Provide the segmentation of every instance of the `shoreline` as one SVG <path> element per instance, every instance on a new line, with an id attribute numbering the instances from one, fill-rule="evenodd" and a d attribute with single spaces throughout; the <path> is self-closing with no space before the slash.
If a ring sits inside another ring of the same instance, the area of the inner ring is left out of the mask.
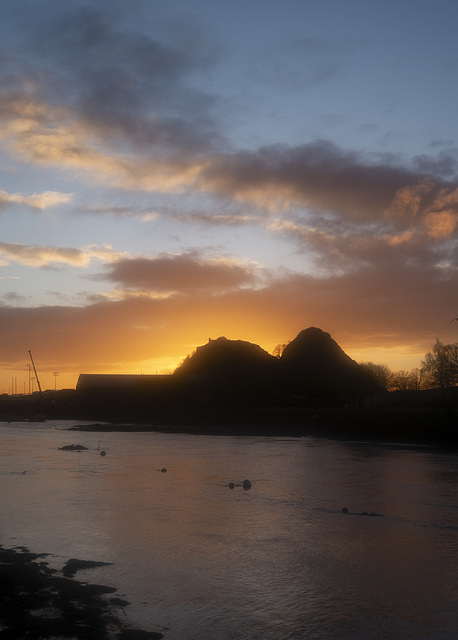
<path id="1" fill-rule="evenodd" d="M 81 425 L 76 424 L 67 430 L 102 432 L 150 432 L 201 435 L 283 437 L 310 437 L 339 440 L 345 442 L 360 441 L 427 445 L 454 449 L 458 448 L 458 414 L 452 412 L 416 410 L 409 409 L 401 410 L 360 411 L 356 410 L 311 409 L 250 411 L 242 409 L 229 412 L 223 417 L 217 412 L 210 412 L 197 415 L 190 415 L 188 419 L 174 419 L 151 422 L 104 421 Z"/>
<path id="2" fill-rule="evenodd" d="M 129 603 L 116 595 L 117 588 L 75 580 L 74 575 L 80 570 L 107 564 L 93 561 L 69 559 L 60 571 L 50 568 L 45 559 L 51 554 L 30 552 L 27 548 L 20 546 L 6 549 L 0 544 L 0 639 L 11 640 L 21 638 L 32 640 L 50 640 L 57 637 L 78 640 L 161 640 L 164 636 L 160 632 L 142 630 L 129 625 L 124 610 Z"/>

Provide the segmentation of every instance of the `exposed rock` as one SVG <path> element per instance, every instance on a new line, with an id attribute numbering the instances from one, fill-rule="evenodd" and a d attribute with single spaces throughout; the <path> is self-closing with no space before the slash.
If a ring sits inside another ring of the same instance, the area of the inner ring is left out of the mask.
<path id="1" fill-rule="evenodd" d="M 73 577 L 77 571 L 84 569 L 94 568 L 96 567 L 107 566 L 112 563 L 92 561 L 86 560 L 82 560 L 71 558 L 66 563 L 62 570 L 64 576 L 69 577 Z"/>
<path id="2" fill-rule="evenodd" d="M 81 640 L 105 640 L 116 638 L 123 640 L 158 640 L 164 636 L 160 633 L 127 628 L 125 616 L 119 617 L 115 608 L 123 607 L 125 602 L 114 597 L 108 600 L 106 596 L 116 592 L 116 588 L 94 584 L 88 584 L 60 576 L 56 570 L 49 568 L 45 562 L 35 562 L 44 555 L 31 553 L 24 549 L 4 549 L 0 547 L 0 637 L 6 639 L 51 640 L 57 638 L 77 638 Z"/>
<path id="3" fill-rule="evenodd" d="M 72 451 L 79 451 L 88 450 L 88 448 L 82 445 L 78 444 L 72 444 L 70 445 L 66 445 L 62 447 L 59 447 L 59 450 Z"/>
<path id="4" fill-rule="evenodd" d="M 157 632 L 150 632 L 142 630 L 136 629 L 127 629 L 119 633 L 116 640 L 160 640 L 164 636 Z"/>

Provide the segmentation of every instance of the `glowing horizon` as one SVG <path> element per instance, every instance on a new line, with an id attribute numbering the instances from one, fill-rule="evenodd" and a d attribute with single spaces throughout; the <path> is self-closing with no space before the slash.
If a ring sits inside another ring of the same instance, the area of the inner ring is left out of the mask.
<path id="1" fill-rule="evenodd" d="M 159 358 L 149 358 L 135 362 L 113 362 L 109 364 L 92 366 L 76 371 L 70 367 L 68 371 L 61 367 L 59 371 L 54 367 L 41 358 L 36 364 L 38 376 L 43 391 L 48 390 L 75 389 L 79 375 L 83 373 L 106 374 L 155 375 L 172 374 L 186 357 L 191 355 L 200 346 L 209 340 L 188 346 L 188 351 L 176 355 Z M 416 368 L 420 368 L 426 353 L 432 350 L 433 342 L 425 352 L 412 353 L 410 346 L 394 348 L 381 348 L 377 349 L 361 347 L 352 349 L 339 344 L 346 354 L 358 363 L 369 362 L 386 365 L 394 372 L 401 370 L 409 371 Z M 38 390 L 38 386 L 34 379 L 34 373 L 31 368 L 29 377 L 30 361 L 18 366 L 13 363 L 10 371 L 4 371 L 0 379 L 0 390 L 4 393 L 10 394 L 14 386 L 16 393 L 27 395 L 31 392 Z M 293 336 L 284 341 L 271 342 L 265 345 L 255 341 L 246 340 L 258 345 L 271 355 L 278 344 L 287 344 L 297 336 Z M 231 340 L 245 340 L 240 337 L 230 336 Z M 215 339 L 220 336 L 216 334 L 208 337 Z"/>

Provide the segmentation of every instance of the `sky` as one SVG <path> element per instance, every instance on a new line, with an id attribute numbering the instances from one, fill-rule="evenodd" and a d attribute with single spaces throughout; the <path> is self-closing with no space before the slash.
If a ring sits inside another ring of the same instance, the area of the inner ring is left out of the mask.
<path id="1" fill-rule="evenodd" d="M 169 373 L 198 346 L 220 336 L 254 342 L 270 353 L 311 325 L 326 331 L 355 361 L 382 363 L 397 371 L 418 367 L 437 339 L 449 345 L 458 338 L 458 256 L 458 47 L 456 37 L 458 6 L 455 0 L 206 0 L 39 0 L 2 0 L 0 18 L 0 393 L 36 391 L 28 351 L 32 352 L 42 389 L 74 388 L 80 373 Z"/>

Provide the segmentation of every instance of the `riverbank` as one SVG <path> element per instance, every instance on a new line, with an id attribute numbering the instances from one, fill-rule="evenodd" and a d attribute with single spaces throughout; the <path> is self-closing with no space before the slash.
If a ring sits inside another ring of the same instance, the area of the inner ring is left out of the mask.
<path id="1" fill-rule="evenodd" d="M 223 414 L 217 411 L 203 411 L 185 418 L 177 419 L 163 417 L 163 421 L 151 423 L 95 423 L 88 425 L 75 425 L 72 430 L 105 432 L 114 431 L 136 432 L 151 431 L 173 433 L 188 433 L 198 435 L 243 435 L 300 437 L 307 436 L 346 440 L 363 440 L 399 443 L 405 442 L 436 445 L 453 448 L 458 446 L 458 414 L 437 409 L 395 408 L 383 408 L 376 410 L 333 409 L 323 408 L 313 409 L 298 407 L 297 408 L 233 409 L 227 411 Z"/>
<path id="2" fill-rule="evenodd" d="M 101 563 L 71 559 L 64 565 L 61 571 L 51 569 L 46 561 L 47 554 L 32 553 L 23 547 L 5 549 L 0 546 L 0 640 L 18 640 L 24 638 L 31 640 L 63 639 L 82 640 L 159 640 L 164 637 L 161 633 L 141 630 L 129 627 L 123 608 L 130 603 L 116 596 L 116 588 L 79 581 L 73 578 L 77 571 L 101 565 Z"/>

